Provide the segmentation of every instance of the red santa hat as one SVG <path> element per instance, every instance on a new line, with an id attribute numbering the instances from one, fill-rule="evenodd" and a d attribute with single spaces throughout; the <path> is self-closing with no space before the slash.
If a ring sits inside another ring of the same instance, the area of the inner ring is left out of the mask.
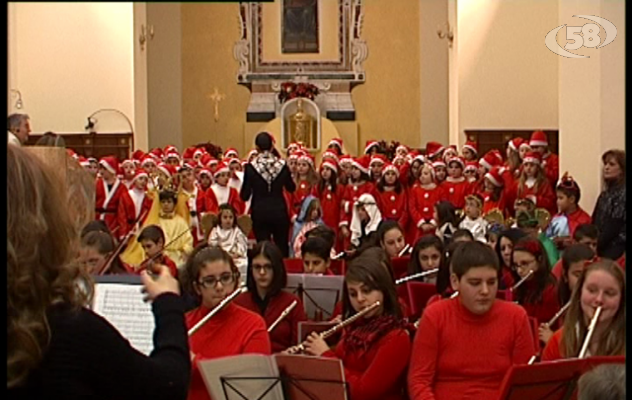
<path id="1" fill-rule="evenodd" d="M 408 154 L 410 157 L 409 161 L 411 164 L 416 160 L 420 161 L 423 165 L 425 162 L 425 157 L 417 151 L 413 151 Z"/>
<path id="2" fill-rule="evenodd" d="M 300 152 L 299 156 L 298 157 L 298 162 L 303 161 L 307 163 L 313 168 L 314 168 L 314 157 L 309 154 L 305 152 Z"/>
<path id="3" fill-rule="evenodd" d="M 169 159 L 170 158 L 176 158 L 180 163 L 181 159 L 180 154 L 176 151 L 169 151 L 165 153 L 164 158 L 165 161 Z"/>
<path id="4" fill-rule="evenodd" d="M 389 171 L 393 171 L 398 177 L 400 176 L 400 172 L 398 168 L 394 165 L 390 163 L 386 163 L 382 171 L 382 176 L 383 176 Z"/>
<path id="5" fill-rule="evenodd" d="M 98 159 L 94 157 L 90 156 L 91 157 L 87 157 L 87 160 L 90 162 L 98 163 Z"/>
<path id="6" fill-rule="evenodd" d="M 88 167 L 90 166 L 90 162 L 84 157 L 82 156 L 78 156 L 77 160 L 82 167 Z"/>
<path id="7" fill-rule="evenodd" d="M 369 172 L 369 167 L 370 157 L 366 155 L 361 157 L 353 158 L 351 162 L 351 165 L 356 167 L 361 171 L 368 174 Z"/>
<path id="8" fill-rule="evenodd" d="M 364 151 L 365 154 L 368 154 L 373 147 L 379 147 L 379 143 L 377 141 L 373 140 L 368 140 L 366 143 L 366 145 Z"/>
<path id="9" fill-rule="evenodd" d="M 343 142 L 344 141 L 340 138 L 334 138 L 329 141 L 328 146 L 334 145 L 338 147 L 339 151 L 342 152 Z"/>
<path id="10" fill-rule="evenodd" d="M 464 150 L 466 148 L 473 152 L 476 156 L 478 153 L 477 143 L 473 141 L 466 141 L 466 142 L 463 146 Z"/>
<path id="11" fill-rule="evenodd" d="M 353 163 L 353 158 L 349 155 L 344 155 L 339 158 L 339 165 L 352 165 Z"/>
<path id="12" fill-rule="evenodd" d="M 246 160 L 250 160 L 253 157 L 258 155 L 258 151 L 255 149 L 253 149 L 249 151 L 247 155 Z"/>
<path id="13" fill-rule="evenodd" d="M 79 157 L 74 150 L 70 149 L 66 149 L 66 154 L 74 159 L 78 159 Z"/>
<path id="14" fill-rule="evenodd" d="M 117 159 L 113 156 L 107 156 L 105 157 L 104 157 L 99 160 L 99 164 L 111 173 L 113 174 L 117 174 L 119 170 L 119 164 Z"/>
<path id="15" fill-rule="evenodd" d="M 441 144 L 435 141 L 431 141 L 426 144 L 426 156 L 430 158 L 434 157 L 443 151 L 446 148 Z"/>
<path id="16" fill-rule="evenodd" d="M 371 156 L 369 165 L 370 167 L 374 165 L 375 164 L 381 164 L 383 165 L 387 163 L 388 161 L 386 157 L 384 155 L 380 154 L 375 154 L 377 155 Z"/>
<path id="17" fill-rule="evenodd" d="M 164 154 L 161 148 L 154 148 L 147 154 L 156 160 L 158 161 L 162 160 L 163 154 Z"/>
<path id="18" fill-rule="evenodd" d="M 333 161 L 337 164 L 339 163 L 339 159 L 336 153 L 335 153 L 331 151 L 325 151 L 322 155 L 322 159 L 325 160 L 325 159 L 329 159 Z"/>
<path id="19" fill-rule="evenodd" d="M 287 151 L 291 153 L 297 151 L 297 150 L 301 150 L 302 146 L 297 142 L 293 142 L 289 144 L 287 148 Z"/>
<path id="20" fill-rule="evenodd" d="M 237 150 L 234 148 L 228 148 L 225 152 L 223 156 L 225 158 L 239 158 L 239 156 Z"/>
<path id="21" fill-rule="evenodd" d="M 229 157 L 231 158 L 228 158 L 226 163 L 229 167 L 232 164 L 236 163 L 240 165 L 241 165 L 241 160 L 239 158 L 233 157 Z"/>
<path id="22" fill-rule="evenodd" d="M 512 150 L 516 152 L 518 152 L 520 147 L 524 142 L 525 144 L 525 139 L 524 139 L 520 137 L 518 137 L 511 139 L 508 143 L 508 147 Z"/>
<path id="23" fill-rule="evenodd" d="M 209 168 L 205 167 L 204 167 L 199 171 L 198 175 L 200 176 L 203 175 L 207 175 L 208 177 L 212 179 L 213 178 L 213 174 L 211 170 Z"/>
<path id="24" fill-rule="evenodd" d="M 396 155 L 393 159 L 393 164 L 395 164 L 400 161 L 405 162 L 406 162 L 406 157 L 400 155 Z"/>
<path id="25" fill-rule="evenodd" d="M 136 170 L 135 173 L 134 177 L 132 178 L 132 182 L 135 182 L 138 178 L 143 177 L 149 178 L 149 176 L 147 172 L 144 169 L 140 168 Z"/>
<path id="26" fill-rule="evenodd" d="M 504 181 L 501 175 L 502 173 L 501 167 L 497 166 L 495 166 L 489 170 L 484 176 L 487 179 L 496 187 L 500 187 L 504 186 Z"/>
<path id="27" fill-rule="evenodd" d="M 174 166 L 164 163 L 160 163 L 157 165 L 157 169 L 169 177 L 170 177 L 174 176 L 177 172 Z"/>
<path id="28" fill-rule="evenodd" d="M 189 147 L 184 150 L 182 157 L 184 160 L 188 160 L 193 159 L 193 154 L 195 150 L 195 147 Z"/>
<path id="29" fill-rule="evenodd" d="M 217 166 L 213 174 L 214 177 L 222 173 L 230 173 L 230 169 L 227 163 L 223 161 L 221 161 Z"/>
<path id="30" fill-rule="evenodd" d="M 542 130 L 538 130 L 538 131 L 533 132 L 530 139 L 529 144 L 531 147 L 536 146 L 548 146 L 547 136 L 546 135 Z"/>
<path id="31" fill-rule="evenodd" d="M 125 159 L 120 163 L 120 167 L 122 167 L 128 164 L 135 166 L 134 161 L 131 159 Z"/>
<path id="32" fill-rule="evenodd" d="M 458 151 L 456 145 L 449 145 L 444 149 L 444 153 L 443 156 L 445 157 L 447 153 L 448 155 L 451 154 L 458 155 Z"/>
<path id="33" fill-rule="evenodd" d="M 447 161 L 447 163 L 448 167 L 451 163 L 455 162 L 459 164 L 463 170 L 465 167 L 465 161 L 462 157 L 458 156 L 452 156 L 454 157 L 450 157 Z"/>
<path id="34" fill-rule="evenodd" d="M 409 147 L 403 144 L 399 144 L 396 148 L 396 152 L 398 152 L 400 150 L 405 150 L 407 154 L 410 150 Z"/>
<path id="35" fill-rule="evenodd" d="M 163 150 L 163 154 L 168 154 L 166 153 L 174 152 L 179 153 L 178 149 L 173 145 L 166 145 Z"/>
<path id="36" fill-rule="evenodd" d="M 179 167 L 178 171 L 181 172 L 188 170 L 194 171 L 196 167 L 197 166 L 193 163 L 189 162 L 185 162 Z"/>
<path id="37" fill-rule="evenodd" d="M 145 166 L 148 164 L 152 164 L 156 165 L 156 161 L 155 160 L 152 156 L 148 155 L 147 155 L 142 159 L 141 164 L 141 166 Z"/>
<path id="38" fill-rule="evenodd" d="M 424 164 L 421 170 L 426 169 L 426 168 L 429 169 L 433 180 L 435 180 L 436 176 L 436 171 L 434 167 L 430 164 Z"/>
<path id="39" fill-rule="evenodd" d="M 288 158 L 288 160 L 292 159 L 297 160 L 302 153 L 302 151 L 300 150 L 292 152 L 291 152 L 287 158 Z"/>
<path id="40" fill-rule="evenodd" d="M 542 162 L 540 153 L 532 151 L 526 153 L 523 159 L 523 163 L 531 163 L 539 165 L 541 165 Z"/>
<path id="41" fill-rule="evenodd" d="M 203 166 L 208 167 L 210 161 L 214 159 L 210 154 L 206 153 L 204 153 L 200 159 L 199 161 Z"/>
<path id="42" fill-rule="evenodd" d="M 476 161 L 467 161 L 465 164 L 464 171 L 478 171 L 479 165 L 480 164 Z"/>
<path id="43" fill-rule="evenodd" d="M 202 148 L 196 148 L 193 152 L 192 158 L 196 158 L 199 155 L 201 157 L 205 154 L 207 154 L 206 150 Z"/>
<path id="44" fill-rule="evenodd" d="M 479 160 L 479 164 L 486 168 L 488 170 L 490 170 L 495 166 L 500 164 L 500 160 L 498 158 L 494 153 L 494 150 L 489 150 L 484 156 L 484 157 Z"/>
<path id="45" fill-rule="evenodd" d="M 434 170 L 435 169 L 441 167 L 446 167 L 446 165 L 444 161 L 439 159 L 439 160 L 432 162 L 432 166 Z"/>
<path id="46" fill-rule="evenodd" d="M 338 167 L 336 163 L 329 159 L 326 159 L 322 161 L 320 167 L 320 171 L 324 170 L 322 169 L 324 168 L 328 168 L 337 173 L 338 171 Z"/>

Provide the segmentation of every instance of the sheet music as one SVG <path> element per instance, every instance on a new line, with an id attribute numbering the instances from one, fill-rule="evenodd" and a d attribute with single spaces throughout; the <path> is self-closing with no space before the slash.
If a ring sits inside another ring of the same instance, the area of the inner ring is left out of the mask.
<path id="1" fill-rule="evenodd" d="M 300 274 L 288 274 L 287 284 L 284 290 L 301 297 L 308 319 L 313 320 L 318 320 L 317 314 L 322 315 L 323 319 L 331 319 L 336 303 L 342 299 L 342 293 L 344 282 L 344 276 L 330 275 Z"/>
<path id="2" fill-rule="evenodd" d="M 144 354 L 149 355 L 153 349 L 153 334 L 155 326 L 155 321 L 150 303 L 144 303 L 141 291 L 141 285 L 135 284 L 111 283 L 97 283 L 95 287 L 93 311 L 107 319 L 125 338 L 129 340 L 132 346 Z"/>
<path id="3" fill-rule="evenodd" d="M 282 388 L 277 379 L 265 379 L 267 378 L 279 378 L 279 371 L 273 358 L 267 355 L 255 354 L 244 354 L 235 356 L 225 357 L 215 359 L 198 361 L 198 366 L 210 395 L 215 400 L 241 400 L 245 399 L 276 400 L 284 400 Z M 251 379 L 230 379 L 232 378 L 253 378 Z M 262 396 L 269 388 L 273 388 L 263 396 Z"/>

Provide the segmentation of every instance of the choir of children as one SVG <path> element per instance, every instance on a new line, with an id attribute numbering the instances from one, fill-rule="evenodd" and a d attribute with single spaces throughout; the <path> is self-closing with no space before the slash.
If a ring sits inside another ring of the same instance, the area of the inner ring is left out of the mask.
<path id="1" fill-rule="evenodd" d="M 332 139 L 319 164 L 299 143 L 292 143 L 284 160 L 275 158 L 276 171 L 287 165 L 296 190 L 290 193 L 286 184 L 283 197 L 291 225 L 287 243 L 259 242 L 248 256 L 248 239 L 236 222 L 239 217 L 250 214 L 248 197 L 239 191 L 244 181 L 243 167 L 235 148 L 211 157 L 203 148 L 189 148 L 181 156 L 174 147 L 135 153 L 133 159 L 120 163 L 113 157 L 102 158 L 97 181 L 97 218 L 103 220 L 115 238 L 122 238 L 138 224 L 145 226 L 138 238 L 148 258 L 172 268 L 185 266 L 181 279 L 200 305 L 186 317 L 189 327 L 236 288 L 241 276 L 245 276 L 249 292 L 241 295 L 190 341 L 193 360 L 252 352 L 279 352 L 297 342 L 297 323 L 306 319 L 301 303 L 269 336 L 265 331 L 296 297 L 283 291 L 287 275 L 283 264 L 284 247 L 303 262 L 305 273 L 332 275 L 331 260 L 340 251 L 348 258 L 343 296 L 343 318 L 348 318 L 378 300 L 381 306 L 344 330 L 334 351 L 315 333 L 305 342 L 308 355 L 342 358 L 351 400 L 374 399 L 424 399 L 495 398 L 507 367 L 525 362 L 535 353 L 533 335 L 528 316 L 540 322 L 539 338 L 547 345 L 542 360 L 575 356 L 596 307 L 603 306 L 602 324 L 589 347 L 592 355 L 611 355 L 624 353 L 625 270 L 606 260 L 595 264 L 593 257 L 599 235 L 588 214 L 579 207 L 580 187 L 566 172 L 558 183 L 559 159 L 549 151 L 545 133 L 536 130 L 528 141 L 517 137 L 507 144 L 506 161 L 498 149 L 479 155 L 476 143 L 467 141 L 459 154 L 456 148 L 429 141 L 423 155 L 401 144 L 389 158 L 375 141 L 368 141 L 361 157 L 344 156 L 342 139 Z M 405 298 L 398 299 L 390 261 L 405 256 L 409 274 L 438 270 L 418 280 L 437 285 L 438 294 L 425 305 L 413 346 L 400 306 L 409 307 Z M 84 239 L 83 261 L 92 271 L 100 269 L 111 246 L 97 246 L 97 232 Z M 200 375 L 194 368 L 189 398 L 207 398 Z M 517 304 L 495 300 L 498 289 L 509 289 L 523 279 L 513 294 Z M 161 211 L 156 225 L 143 225 L 146 221 L 154 200 L 160 201 Z M 538 208 L 553 216 L 545 231 L 534 216 Z M 570 300 L 568 315 L 551 327 L 547 322 Z M 382 249 L 388 268 L 364 250 L 376 246 Z M 143 270 L 117 262 L 111 273 Z M 188 213 L 185 219 L 174 210 L 182 197 Z M 496 218 L 515 219 L 517 227 L 508 228 Z M 213 225 L 204 233 L 204 216 L 213 215 Z M 258 153 L 252 150 L 242 163 L 255 162 Z M 561 263 L 554 268 L 558 250 L 563 252 Z M 213 347 L 211 341 L 232 344 Z M 152 256 L 163 250 L 166 254 L 159 259 Z"/>

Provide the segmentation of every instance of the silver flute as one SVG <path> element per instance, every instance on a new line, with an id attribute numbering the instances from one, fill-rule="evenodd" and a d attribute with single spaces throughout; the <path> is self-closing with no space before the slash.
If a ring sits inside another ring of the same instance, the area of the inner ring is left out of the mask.
<path id="1" fill-rule="evenodd" d="M 188 336 L 191 336 L 204 325 L 207 321 L 221 310 L 225 306 L 231 301 L 235 298 L 242 293 L 246 292 L 248 290 L 246 286 L 242 286 L 237 289 L 230 295 L 224 299 L 214 308 L 207 314 L 197 323 L 188 331 Z"/>
<path id="2" fill-rule="evenodd" d="M 267 331 L 269 333 L 289 314 L 298 303 L 298 301 L 294 300 L 280 315 L 268 328 Z"/>
<path id="3" fill-rule="evenodd" d="M 439 269 L 440 268 L 437 268 L 417 273 L 406 276 L 397 280 L 396 280 L 395 284 L 398 285 L 414 279 L 431 275 L 438 273 Z"/>

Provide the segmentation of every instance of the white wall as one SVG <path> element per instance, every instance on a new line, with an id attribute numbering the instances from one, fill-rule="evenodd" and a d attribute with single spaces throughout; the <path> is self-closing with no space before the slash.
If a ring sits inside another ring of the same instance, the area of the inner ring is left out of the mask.
<path id="1" fill-rule="evenodd" d="M 591 58 L 567 58 L 558 56 L 560 65 L 559 80 L 560 174 L 567 170 L 578 183 L 582 191 L 580 204 L 587 212 L 591 213 L 601 188 L 601 155 L 606 151 L 614 148 L 625 149 L 625 141 L 625 4 L 624 0 L 559 0 L 559 22 L 555 25 L 581 26 L 591 21 L 580 18 L 573 18 L 573 15 L 593 15 L 606 18 L 617 27 L 617 36 L 613 43 L 599 49 L 591 49 L 583 47 L 573 53 L 589 56 Z M 564 39 L 560 38 L 566 31 L 563 27 L 558 37 L 558 43 L 564 44 Z M 602 41 L 605 37 L 605 33 L 601 33 Z"/>
<path id="2" fill-rule="evenodd" d="M 557 2 L 548 0 L 457 0 L 457 24 L 458 39 L 455 43 L 458 54 L 458 134 L 459 144 L 463 144 L 465 137 L 463 133 L 464 129 L 528 129 L 532 128 L 553 129 L 558 128 L 558 57 L 550 52 L 544 45 L 544 38 L 547 32 L 557 26 L 558 18 Z M 455 137 L 455 133 L 451 132 L 451 140 Z"/>
<path id="3" fill-rule="evenodd" d="M 24 107 L 21 111 L 30 115 L 33 132 L 83 133 L 89 115 L 102 108 L 115 108 L 127 115 L 134 123 L 133 3 L 25 3 L 9 3 L 9 87 L 21 90 Z M 124 118 L 114 112 L 97 114 L 98 123 L 96 127 L 98 132 L 129 132 L 129 127 Z M 10 100 L 8 112 L 18 111 L 13 108 Z"/>

